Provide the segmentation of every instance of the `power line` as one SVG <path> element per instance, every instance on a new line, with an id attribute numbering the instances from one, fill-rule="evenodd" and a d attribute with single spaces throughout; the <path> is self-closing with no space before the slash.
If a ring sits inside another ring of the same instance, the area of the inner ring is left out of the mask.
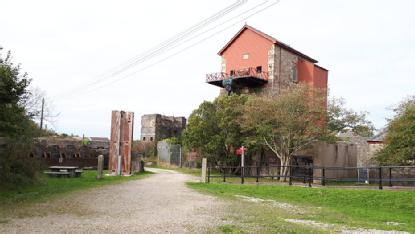
<path id="1" fill-rule="evenodd" d="M 248 1 L 246 0 L 242 0 L 244 1 L 239 1 L 215 14 L 207 19 L 206 19 L 185 31 L 170 39 L 166 41 L 160 45 L 158 46 L 162 46 L 161 48 L 157 48 L 148 51 L 149 55 L 145 54 L 136 58 L 133 58 L 131 63 L 120 69 L 121 72 L 133 66 L 137 63 L 142 61 L 142 59 L 146 60 L 158 54 L 157 52 L 161 51 L 161 52 L 166 48 L 171 48 L 170 46 L 174 45 L 176 42 L 180 42 L 181 38 L 185 38 L 194 33 L 213 22 L 221 18 L 241 5 L 246 3 Z M 110 75 L 114 76 L 114 74 Z"/>
<path id="2" fill-rule="evenodd" d="M 171 38 L 167 40 L 139 55 L 111 69 L 107 72 L 100 75 L 99 78 L 85 85 L 90 86 L 94 85 L 113 77 L 136 65 L 154 57 L 167 50 L 170 50 L 176 47 L 175 45 L 183 39 L 199 31 L 208 25 L 218 20 L 234 10 L 247 2 L 247 0 L 237 0 L 237 1 L 209 17 L 205 19 L 185 30 L 177 34 Z M 74 88 L 72 91 L 68 91 L 68 93 L 72 93 L 78 90 L 78 88 Z"/>
<path id="3" fill-rule="evenodd" d="M 125 79 L 140 72 L 148 69 L 175 56 L 182 53 L 187 50 L 219 34 L 240 23 L 243 22 L 249 18 L 275 5 L 280 2 L 280 0 L 276 0 L 275 2 L 247 16 L 220 30 L 211 34 L 208 36 L 184 48 L 179 51 L 159 60 L 156 62 L 136 71 L 130 73 L 118 79 L 116 79 L 108 83 L 98 86 L 94 89 L 93 89 L 89 91 L 94 91 L 101 88 Z M 252 10 L 253 9 L 257 7 L 255 7 L 245 12 L 245 13 Z"/>
<path id="4" fill-rule="evenodd" d="M 94 91 L 101 88 L 119 81 L 127 78 L 139 72 L 147 69 L 153 67 L 153 66 L 165 61 L 170 58 L 175 56 L 207 40 L 218 34 L 223 32 L 232 27 L 261 12 L 280 2 L 278 0 L 273 3 L 260 9 L 251 14 L 216 32 L 186 47 L 181 50 L 166 57 L 141 69 L 138 70 L 121 77 L 121 78 L 114 80 L 99 86 L 93 87 L 90 86 L 85 88 L 84 90 L 76 90 L 79 92 L 88 91 Z M 239 14 L 228 21 L 228 22 L 233 20 L 261 6 L 270 1 L 271 0 L 267 0 Z M 212 30 L 217 28 L 217 25 L 211 28 L 200 33 L 195 36 L 184 41 L 175 46 L 176 47 L 194 39 Z M 71 93 L 70 97 L 71 96 L 76 93 Z"/>

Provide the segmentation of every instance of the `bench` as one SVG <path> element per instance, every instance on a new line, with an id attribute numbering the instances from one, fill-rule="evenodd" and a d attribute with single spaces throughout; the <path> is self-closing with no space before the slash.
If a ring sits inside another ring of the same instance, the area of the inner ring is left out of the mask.
<path id="1" fill-rule="evenodd" d="M 52 177 L 80 177 L 83 172 L 82 170 L 75 166 L 53 166 L 49 167 L 50 171 L 43 172 L 46 174 L 47 174 Z"/>
<path id="2" fill-rule="evenodd" d="M 52 177 L 69 177 L 70 175 L 70 173 L 66 171 L 67 172 L 63 171 L 47 171 L 43 173 L 50 175 L 48 176 Z"/>
<path id="3" fill-rule="evenodd" d="M 83 172 L 84 171 L 80 169 L 76 169 L 78 170 L 75 170 L 75 177 L 80 177 Z"/>

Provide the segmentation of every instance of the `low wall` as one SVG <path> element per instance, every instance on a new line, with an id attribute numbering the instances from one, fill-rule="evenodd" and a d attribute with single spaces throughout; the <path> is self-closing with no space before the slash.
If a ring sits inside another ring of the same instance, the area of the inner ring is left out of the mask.
<path id="1" fill-rule="evenodd" d="M 320 167 L 356 167 L 357 165 L 358 149 L 356 144 L 351 144 L 344 142 L 338 142 L 335 144 L 330 144 L 323 142 L 319 142 L 314 144 L 313 151 L 313 166 Z M 357 178 L 357 170 L 349 170 L 327 169 L 324 175 L 328 178 Z M 315 177 L 320 177 L 322 172 L 323 171 L 319 169 L 315 169 L 313 173 Z"/>

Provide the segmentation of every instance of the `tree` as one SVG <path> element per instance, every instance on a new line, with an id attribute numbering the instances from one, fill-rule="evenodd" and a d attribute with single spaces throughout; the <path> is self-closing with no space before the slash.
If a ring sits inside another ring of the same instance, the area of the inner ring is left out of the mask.
<path id="1" fill-rule="evenodd" d="M 11 61 L 11 55 L 9 51 L 4 59 L 0 50 L 0 136 L 2 141 L 5 141 L 6 145 L 0 145 L 0 188 L 15 186 L 34 182 L 37 174 L 40 168 L 37 162 L 28 158 L 29 153 L 33 144 L 33 137 L 39 134 L 36 124 L 31 119 L 27 112 L 26 105 L 30 95 L 28 88 L 31 81 L 25 73 L 21 74 L 19 65 L 15 66 Z"/>
<path id="2" fill-rule="evenodd" d="M 328 130 L 335 134 L 340 133 L 344 133 L 350 130 L 356 134 L 365 137 L 369 137 L 373 136 L 375 128 L 372 122 L 367 119 L 367 112 L 362 112 L 358 113 L 350 109 L 345 108 L 345 103 L 344 99 L 340 98 L 331 98 L 328 103 L 328 111 L 327 126 Z"/>
<path id="3" fill-rule="evenodd" d="M 0 53 L 0 110 L 1 108 L 0 117 L 0 137 L 16 137 L 23 134 L 30 123 L 30 119 L 26 114 L 25 106 L 29 96 L 28 87 L 31 81 L 27 76 L 27 74 L 20 74 L 20 66 L 15 66 L 11 61 L 11 54 L 9 51 L 4 59 Z"/>
<path id="4" fill-rule="evenodd" d="M 377 153 L 376 160 L 382 165 L 415 165 L 415 95 L 401 102 L 394 110 L 396 114 L 395 117 L 388 122 L 387 131 L 384 141 L 385 147 Z"/>
<path id="5" fill-rule="evenodd" d="M 288 175 L 289 169 L 288 167 L 294 154 L 311 146 L 311 144 L 321 138 L 325 135 L 324 121 L 326 115 L 322 97 L 317 90 L 312 90 L 306 86 L 300 85 L 288 89 L 278 96 L 264 97 L 258 97 L 252 96 L 245 105 L 244 114 L 241 119 L 241 122 L 245 132 L 248 132 L 251 136 L 251 141 L 264 145 L 272 151 L 279 160 L 282 167 L 279 175 L 284 176 Z"/>
<path id="6" fill-rule="evenodd" d="M 243 138 L 240 125 L 237 118 L 243 113 L 241 108 L 247 100 L 247 96 L 234 94 L 229 96 L 221 96 L 217 98 L 212 102 L 205 101 L 190 115 L 187 127 L 183 135 L 183 143 L 185 147 L 191 150 L 195 150 L 205 157 L 208 157 L 210 162 L 217 163 L 234 163 L 237 159 L 234 153 L 236 148 L 242 144 Z"/>
<path id="7" fill-rule="evenodd" d="M 28 92 L 29 93 L 28 98 L 25 104 L 26 113 L 31 119 L 37 122 L 38 121 L 41 129 L 45 129 L 45 123 L 53 124 L 56 120 L 59 114 L 54 114 L 54 108 L 52 104 L 52 101 L 47 98 L 45 91 L 38 88 L 30 88 Z M 43 114 L 42 112 L 43 109 Z"/>

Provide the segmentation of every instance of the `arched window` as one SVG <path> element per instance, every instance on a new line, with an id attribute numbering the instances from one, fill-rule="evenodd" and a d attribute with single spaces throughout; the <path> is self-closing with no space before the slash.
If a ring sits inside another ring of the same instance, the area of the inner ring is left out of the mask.
<path id="1" fill-rule="evenodd" d="M 291 72 L 291 78 L 294 83 L 298 83 L 298 79 L 297 68 L 296 66 L 293 66 Z"/>

